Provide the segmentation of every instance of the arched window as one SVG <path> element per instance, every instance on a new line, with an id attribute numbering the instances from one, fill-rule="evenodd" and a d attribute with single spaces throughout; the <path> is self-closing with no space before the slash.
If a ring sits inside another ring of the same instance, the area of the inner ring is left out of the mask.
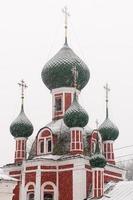
<path id="1" fill-rule="evenodd" d="M 38 156 L 39 155 L 46 154 L 50 154 L 52 152 L 53 148 L 53 137 L 51 131 L 48 129 L 46 128 L 40 132 L 38 136 L 37 149 Z"/>
<path id="2" fill-rule="evenodd" d="M 45 183 L 45 186 L 42 186 L 42 200 L 54 200 L 55 198 L 55 191 L 54 184 L 52 183 L 47 183 L 49 182 Z"/>
<path id="3" fill-rule="evenodd" d="M 34 184 L 33 186 L 32 184 L 28 186 L 27 193 L 27 200 L 35 200 L 34 188 Z"/>

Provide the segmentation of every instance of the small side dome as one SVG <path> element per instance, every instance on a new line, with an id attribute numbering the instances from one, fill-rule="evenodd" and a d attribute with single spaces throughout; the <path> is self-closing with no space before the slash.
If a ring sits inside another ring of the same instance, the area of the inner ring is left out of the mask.
<path id="1" fill-rule="evenodd" d="M 47 88 L 51 90 L 56 88 L 65 87 L 73 87 L 73 80 L 72 69 L 75 65 L 76 67 L 78 72 L 77 85 L 77 89 L 79 90 L 83 89 L 88 82 L 90 77 L 90 72 L 87 66 L 73 51 L 66 43 L 57 53 L 53 58 L 52 58 L 45 64 L 41 74 L 42 79 Z"/>
<path id="2" fill-rule="evenodd" d="M 116 125 L 114 123 L 113 124 L 109 118 L 106 118 L 104 122 L 103 122 L 99 128 L 99 132 L 101 133 L 102 139 L 104 141 L 111 140 L 115 141 L 113 140 L 116 140 L 119 134 L 119 131 Z"/>
<path id="3" fill-rule="evenodd" d="M 89 162 L 90 160 L 90 164 L 92 168 L 104 168 L 106 164 L 106 160 L 104 156 L 100 151 L 98 142 L 97 141 L 96 147 L 95 154 L 94 154 L 91 156 Z"/>
<path id="4" fill-rule="evenodd" d="M 23 105 L 22 105 L 20 114 L 18 116 L 12 123 L 10 126 L 10 131 L 12 135 L 13 136 L 17 138 L 18 137 L 26 137 L 26 138 L 30 136 L 31 136 L 31 135 L 33 132 L 33 126 L 32 124 L 27 117 L 24 112 Z"/>
<path id="5" fill-rule="evenodd" d="M 69 128 L 76 127 L 85 127 L 87 125 L 89 118 L 88 114 L 87 113 L 80 105 L 77 100 L 77 97 L 75 92 L 74 97 L 74 99 L 72 104 L 71 105 L 67 110 L 64 116 L 64 122 Z"/>

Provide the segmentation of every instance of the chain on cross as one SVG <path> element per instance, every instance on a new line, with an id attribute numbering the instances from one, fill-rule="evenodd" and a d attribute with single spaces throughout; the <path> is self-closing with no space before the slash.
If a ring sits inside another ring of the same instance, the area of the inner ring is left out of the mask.
<path id="1" fill-rule="evenodd" d="M 17 84 L 21 87 L 21 93 L 22 103 L 23 105 L 24 95 L 24 89 L 26 89 L 28 87 L 24 81 L 25 80 L 21 80 L 21 82 Z"/>

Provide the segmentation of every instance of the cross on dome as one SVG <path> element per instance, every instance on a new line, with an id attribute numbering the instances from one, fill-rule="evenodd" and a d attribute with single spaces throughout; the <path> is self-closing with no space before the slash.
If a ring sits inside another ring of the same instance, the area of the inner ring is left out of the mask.
<path id="1" fill-rule="evenodd" d="M 65 43 L 67 46 L 67 36 L 68 22 L 68 18 L 70 15 L 68 11 L 68 9 L 66 5 L 62 10 L 63 14 L 64 12 L 65 18 Z"/>
<path id="2" fill-rule="evenodd" d="M 106 92 L 106 118 L 108 118 L 108 104 L 109 98 L 108 100 L 108 95 L 110 91 L 110 89 L 108 85 L 108 83 L 107 82 L 105 86 L 104 87 L 104 88 Z"/>
<path id="3" fill-rule="evenodd" d="M 73 85 L 76 89 L 77 87 L 77 81 L 78 75 L 78 71 L 76 66 L 73 66 L 72 71 L 71 69 L 73 76 L 73 80 L 74 78 L 73 83 Z"/>
<path id="4" fill-rule="evenodd" d="M 22 104 L 23 106 L 24 100 L 24 89 L 26 89 L 28 87 L 24 81 L 25 80 L 21 80 L 21 82 L 17 84 L 21 87 L 21 94 Z"/>

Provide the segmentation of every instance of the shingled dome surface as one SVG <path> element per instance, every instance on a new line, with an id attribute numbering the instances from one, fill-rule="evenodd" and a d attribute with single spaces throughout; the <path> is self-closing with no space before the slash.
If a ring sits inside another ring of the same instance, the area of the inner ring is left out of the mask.
<path id="1" fill-rule="evenodd" d="M 75 65 L 76 67 L 76 68 L 78 72 L 77 85 L 77 89 L 81 90 L 81 89 L 85 87 L 85 86 L 89 80 L 90 76 L 90 74 L 89 70 L 87 66 L 73 51 L 67 44 L 65 44 L 54 57 L 47 62 L 44 67 L 41 74 L 42 79 L 45 85 L 51 90 L 56 88 L 65 87 L 73 87 L 73 77 L 72 70 Z"/>
<path id="2" fill-rule="evenodd" d="M 99 131 L 101 134 L 103 141 L 111 140 L 115 141 L 113 140 L 116 140 L 119 134 L 119 131 L 116 125 L 114 123 L 113 124 L 109 118 L 106 118 L 104 122 L 103 122 L 99 128 Z"/>
<path id="3" fill-rule="evenodd" d="M 75 93 L 73 102 L 66 112 L 64 116 L 64 122 L 69 128 L 76 127 L 85 127 L 87 125 L 89 118 L 87 113 L 80 105 L 77 100 L 76 94 Z"/>
<path id="4" fill-rule="evenodd" d="M 24 112 L 23 106 L 22 105 L 21 111 L 17 118 L 13 121 L 10 127 L 10 131 L 13 136 L 16 137 L 27 137 L 31 136 L 31 135 L 33 131 L 33 126 L 29 119 L 27 117 Z"/>

